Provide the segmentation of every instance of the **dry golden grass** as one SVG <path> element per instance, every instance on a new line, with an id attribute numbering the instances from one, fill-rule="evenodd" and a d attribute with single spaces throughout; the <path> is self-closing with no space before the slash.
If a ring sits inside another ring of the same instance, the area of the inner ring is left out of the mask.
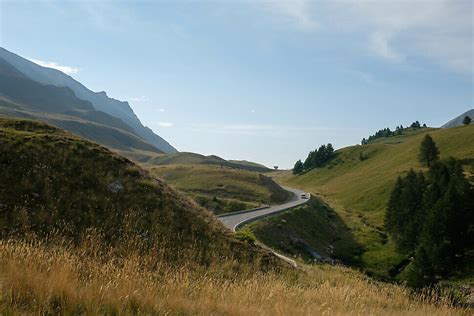
<path id="1" fill-rule="evenodd" d="M 119 255 L 111 250 L 104 252 L 93 241 L 75 248 L 63 243 L 28 242 L 11 239 L 0 241 L 0 314 L 163 314 L 272 315 L 307 315 L 330 314 L 390 315 L 407 314 L 433 315 L 468 314 L 467 310 L 452 307 L 448 300 L 434 300 L 428 295 L 411 296 L 403 287 L 375 282 L 357 272 L 346 268 L 327 266 L 303 266 L 300 271 L 281 274 L 256 272 L 251 269 L 240 277 L 230 277 L 224 272 L 229 268 L 222 264 L 204 269 L 194 266 L 190 258 L 188 265 L 179 267 L 168 266 L 156 255 L 140 255 L 131 250 L 125 255 Z"/>

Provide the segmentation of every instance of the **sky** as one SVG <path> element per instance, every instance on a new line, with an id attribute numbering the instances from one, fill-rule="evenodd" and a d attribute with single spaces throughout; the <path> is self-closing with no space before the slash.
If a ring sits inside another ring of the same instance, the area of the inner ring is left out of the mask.
<path id="1" fill-rule="evenodd" d="M 70 75 L 93 91 L 106 91 L 110 97 L 128 101 L 140 120 L 181 151 L 215 154 L 227 159 L 244 159 L 282 168 L 291 168 L 297 159 L 304 159 L 310 151 L 328 142 L 339 148 L 360 143 L 361 139 L 385 127 L 406 126 L 415 120 L 437 127 L 474 106 L 474 79 L 473 2 L 461 0 L 308 1 L 304 0 L 281 1 L 42 1 L 0 0 L 0 46 L 42 65 L 58 69 Z"/>

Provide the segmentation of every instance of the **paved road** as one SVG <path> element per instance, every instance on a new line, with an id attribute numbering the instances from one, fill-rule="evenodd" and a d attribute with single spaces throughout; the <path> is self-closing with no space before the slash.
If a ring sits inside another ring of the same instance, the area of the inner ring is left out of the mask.
<path id="1" fill-rule="evenodd" d="M 234 231 L 240 226 L 244 224 L 269 215 L 270 214 L 277 213 L 305 203 L 309 200 L 310 194 L 297 189 L 286 187 L 281 187 L 284 189 L 294 194 L 291 199 L 291 200 L 283 204 L 271 206 L 266 208 L 250 211 L 245 211 L 233 213 L 225 214 L 218 216 L 225 226 Z M 308 198 L 309 199 L 305 199 L 300 196 L 305 193 Z"/>

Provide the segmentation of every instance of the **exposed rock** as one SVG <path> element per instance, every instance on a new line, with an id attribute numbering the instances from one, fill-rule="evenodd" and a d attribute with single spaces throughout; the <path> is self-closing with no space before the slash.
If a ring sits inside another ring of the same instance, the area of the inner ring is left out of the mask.
<path id="1" fill-rule="evenodd" d="M 114 193 L 117 193 L 123 191 L 124 188 L 121 182 L 117 180 L 118 181 L 113 181 L 109 186 L 109 190 Z"/>

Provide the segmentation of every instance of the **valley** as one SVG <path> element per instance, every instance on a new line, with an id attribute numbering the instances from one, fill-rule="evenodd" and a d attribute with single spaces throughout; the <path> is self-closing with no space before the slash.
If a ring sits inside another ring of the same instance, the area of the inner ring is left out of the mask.
<path id="1" fill-rule="evenodd" d="M 258 41 L 266 62 L 255 62 L 244 52 L 237 51 L 230 64 L 244 58 L 248 63 L 218 77 L 213 76 L 226 58 L 213 58 L 211 66 L 190 77 L 175 75 L 181 68 L 200 69 L 199 59 L 184 68 L 183 59 L 158 66 L 148 57 L 147 64 L 122 77 L 122 70 L 138 60 L 120 58 L 127 50 L 122 47 L 109 56 L 106 81 L 94 70 L 80 81 L 71 77 L 83 69 L 22 57 L 0 46 L 0 315 L 407 315 L 471 315 L 474 304 L 474 129 L 472 109 L 450 120 L 443 111 L 444 126 L 437 128 L 415 121 L 408 127 L 384 128 L 363 137 L 360 145 L 336 147 L 332 144 L 347 144 L 364 131 L 419 112 L 390 117 L 363 111 L 348 112 L 347 100 L 324 96 L 325 82 L 301 88 L 314 73 L 300 77 L 303 68 L 295 68 L 298 97 L 284 95 L 292 86 L 281 78 L 261 96 L 257 93 L 275 74 L 261 79 L 256 73 L 234 86 L 248 70 L 258 67 L 293 73 L 272 59 L 277 51 Z M 111 87 L 110 92 L 134 102 L 116 100 L 103 91 L 95 92 L 81 82 L 87 82 L 89 87 Z M 175 38 L 189 38 L 177 23 L 171 26 Z M 345 70 L 341 73 L 364 77 L 365 84 L 375 84 L 369 75 Z M 314 148 L 303 161 L 294 157 L 310 147 Z M 291 159 L 297 160 L 293 169 L 280 169 Z M 128 10 L 118 24 L 125 23 L 134 10 Z M 293 9 L 291 15 L 301 17 L 303 11 Z M 195 50 L 200 57 L 214 52 Z M 95 54 L 88 67 L 97 67 Z M 433 119 L 435 110 L 422 115 Z M 252 157 L 266 164 L 249 161 Z M 233 88 L 221 89 L 227 83 Z"/>
<path id="2" fill-rule="evenodd" d="M 261 314 L 269 314 L 275 312 L 307 314 L 314 310 L 344 313 L 354 312 L 354 301 L 358 302 L 357 311 L 370 313 L 403 312 L 439 314 L 468 312 L 464 308 L 453 307 L 449 300 L 437 306 L 399 286 L 377 282 L 351 269 L 340 266 L 303 264 L 295 270 L 270 253 L 248 241 L 238 239 L 208 212 L 137 165 L 105 148 L 43 123 L 22 120 L 0 119 L 1 148 L 0 155 L 1 175 L 0 196 L 2 200 L 0 224 L 2 229 L 1 252 L 2 289 L 8 291 L 0 306 L 2 313 L 123 313 L 127 314 L 160 312 L 209 313 L 215 312 L 244 314 L 250 311 Z M 263 295 L 271 290 L 274 297 Z M 171 294 L 174 299 L 163 299 Z"/>

